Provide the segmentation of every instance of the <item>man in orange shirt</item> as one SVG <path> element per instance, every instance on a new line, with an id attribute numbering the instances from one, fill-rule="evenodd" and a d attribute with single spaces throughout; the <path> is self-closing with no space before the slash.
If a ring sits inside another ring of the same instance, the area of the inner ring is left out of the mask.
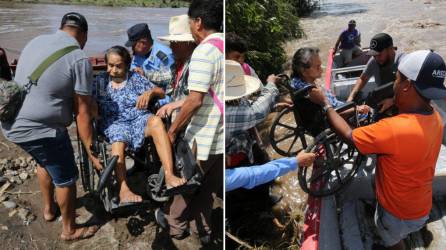
<path id="1" fill-rule="evenodd" d="M 411 53 L 399 64 L 394 87 L 394 102 L 400 113 L 393 117 L 383 119 L 371 125 L 352 130 L 342 117 L 337 114 L 329 104 L 321 89 L 316 89 L 311 92 L 311 99 L 322 106 L 335 132 L 346 141 L 355 145 L 362 154 L 377 154 L 378 160 L 375 179 L 378 204 L 375 214 L 375 223 L 385 246 L 391 249 L 405 249 L 404 238 L 409 234 L 418 230 L 423 227 L 427 220 L 432 206 L 432 182 L 443 135 L 443 123 L 439 114 L 430 104 L 430 100 L 446 97 L 446 89 L 443 83 L 446 75 L 446 66 L 444 60 L 436 53 L 426 50 L 422 50 Z"/>

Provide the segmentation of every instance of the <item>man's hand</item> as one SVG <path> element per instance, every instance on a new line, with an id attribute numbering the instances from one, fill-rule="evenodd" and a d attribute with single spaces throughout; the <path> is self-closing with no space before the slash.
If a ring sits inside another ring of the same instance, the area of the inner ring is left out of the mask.
<path id="1" fill-rule="evenodd" d="M 133 69 L 134 71 L 135 72 L 141 75 L 141 76 L 145 76 L 144 70 L 140 67 L 136 67 Z"/>
<path id="2" fill-rule="evenodd" d="M 356 107 L 358 108 L 357 109 L 358 113 L 363 114 L 368 114 L 370 112 L 371 108 L 367 105 L 360 105 Z"/>
<path id="3" fill-rule="evenodd" d="M 315 160 L 316 154 L 312 153 L 307 153 L 303 151 L 302 151 L 295 157 L 297 158 L 298 166 L 301 167 L 307 167 L 313 164 L 314 160 Z"/>
<path id="4" fill-rule="evenodd" d="M 159 109 L 156 114 L 158 116 L 163 118 L 166 117 L 171 116 L 172 112 L 177 109 L 182 107 L 184 100 L 179 100 L 181 101 L 177 101 L 170 103 L 166 104 Z"/>
<path id="5" fill-rule="evenodd" d="M 380 108 L 378 112 L 378 113 L 382 113 L 386 111 L 388 109 L 394 105 L 394 101 L 393 98 L 387 98 L 383 100 L 379 103 L 378 102 L 378 106 L 380 106 Z"/>
<path id="6" fill-rule="evenodd" d="M 102 171 L 103 167 L 100 161 L 97 157 L 93 156 L 90 152 L 89 157 L 90 161 L 91 161 L 96 169 L 100 171 L 101 169 Z"/>
<path id="7" fill-rule="evenodd" d="M 138 97 L 136 104 L 136 108 L 139 109 L 146 109 L 150 101 L 151 95 L 151 91 L 147 91 L 142 94 L 142 95 Z"/>
<path id="8" fill-rule="evenodd" d="M 321 87 L 317 87 L 312 89 L 309 94 L 310 99 L 312 102 L 321 106 L 324 106 L 328 104 L 328 101 L 326 97 L 322 88 Z"/>
<path id="9" fill-rule="evenodd" d="M 279 82 L 281 79 L 281 78 L 273 74 L 272 74 L 268 76 L 267 81 L 268 83 L 272 83 L 276 85 L 278 81 Z"/>

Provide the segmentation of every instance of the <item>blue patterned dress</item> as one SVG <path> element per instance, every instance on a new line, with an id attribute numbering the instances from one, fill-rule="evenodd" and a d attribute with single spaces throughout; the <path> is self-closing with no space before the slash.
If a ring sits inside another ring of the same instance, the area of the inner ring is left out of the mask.
<path id="1" fill-rule="evenodd" d="M 324 93 L 328 100 L 331 106 L 332 106 L 335 108 L 339 106 L 344 104 L 344 102 L 340 101 L 333 95 L 331 91 L 326 89 L 323 86 Z M 298 90 L 312 84 L 306 82 L 301 79 L 297 77 L 292 78 L 292 79 L 290 84 L 292 88 Z"/>
<path id="2" fill-rule="evenodd" d="M 144 141 L 144 130 L 147 124 L 148 118 L 153 114 L 145 109 L 137 109 L 136 104 L 137 98 L 145 92 L 153 88 L 155 86 L 145 78 L 134 72 L 129 72 L 127 80 L 120 89 L 113 89 L 109 76 L 105 71 L 104 73 L 97 76 L 96 80 L 93 84 L 93 95 L 97 102 L 100 119 L 99 124 L 99 129 L 106 137 L 110 143 L 119 142 L 124 142 L 132 150 L 136 150 L 140 148 Z"/>

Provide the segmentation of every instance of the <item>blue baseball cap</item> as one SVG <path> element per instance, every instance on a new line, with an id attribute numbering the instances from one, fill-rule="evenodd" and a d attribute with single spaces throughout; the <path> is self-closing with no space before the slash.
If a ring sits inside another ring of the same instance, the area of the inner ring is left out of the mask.
<path id="1" fill-rule="evenodd" d="M 412 81 L 413 81 L 416 88 L 419 93 L 426 98 L 431 99 L 441 99 L 446 97 L 446 88 L 444 84 L 446 73 L 446 65 L 442 57 L 438 54 L 430 50 L 419 50 L 406 55 L 402 60 L 398 67 L 398 71 Z"/>

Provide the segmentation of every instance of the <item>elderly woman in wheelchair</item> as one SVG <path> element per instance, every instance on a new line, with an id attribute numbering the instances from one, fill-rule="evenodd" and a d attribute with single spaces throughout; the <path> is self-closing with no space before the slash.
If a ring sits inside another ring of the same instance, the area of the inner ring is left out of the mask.
<path id="1" fill-rule="evenodd" d="M 325 115 L 327 107 L 322 108 L 314 102 L 312 89 L 316 88 L 324 92 L 330 104 L 353 128 L 370 122 L 371 117 L 369 113 L 371 109 L 366 105 L 357 105 L 353 102 L 345 103 L 338 100 L 329 90 L 325 89 L 316 82 L 321 76 L 322 72 L 319 49 L 306 47 L 297 50 L 293 58 L 291 81 L 286 82 L 284 86 L 288 88 L 291 96 L 288 107 L 280 112 L 273 123 L 270 134 L 271 146 L 280 154 L 286 156 L 294 155 L 303 150 L 318 153 L 319 157 L 317 167 L 311 171 L 307 168 L 299 168 L 298 172 L 299 182 L 303 190 L 315 196 L 323 196 L 333 194 L 351 181 L 361 163 L 364 158 L 350 145 L 345 144 L 331 129 Z M 319 188 L 314 184 L 320 180 L 326 180 L 326 184 Z M 295 124 L 289 122 L 287 113 L 293 113 Z"/>
<path id="2" fill-rule="evenodd" d="M 183 178 L 176 177 L 173 170 L 172 146 L 168 138 L 166 130 L 161 119 L 151 113 L 148 109 L 149 102 L 157 97 L 164 98 L 164 91 L 160 88 L 155 86 L 145 78 L 136 73 L 129 71 L 131 61 L 131 57 L 128 51 L 123 46 L 114 46 L 106 52 L 105 59 L 107 66 L 107 71 L 97 76 L 96 80 L 93 87 L 94 91 L 93 95 L 97 103 L 95 113 L 98 120 L 98 129 L 105 135 L 106 139 L 111 144 L 112 155 L 117 155 L 118 159 L 115 172 L 120 190 L 119 195 L 120 203 L 142 202 L 142 197 L 131 191 L 126 181 L 125 153 L 126 147 L 132 151 L 136 151 L 143 145 L 145 138 L 150 137 L 152 138 L 165 173 L 165 182 L 168 187 L 174 187 L 182 185 L 186 182 Z"/>

